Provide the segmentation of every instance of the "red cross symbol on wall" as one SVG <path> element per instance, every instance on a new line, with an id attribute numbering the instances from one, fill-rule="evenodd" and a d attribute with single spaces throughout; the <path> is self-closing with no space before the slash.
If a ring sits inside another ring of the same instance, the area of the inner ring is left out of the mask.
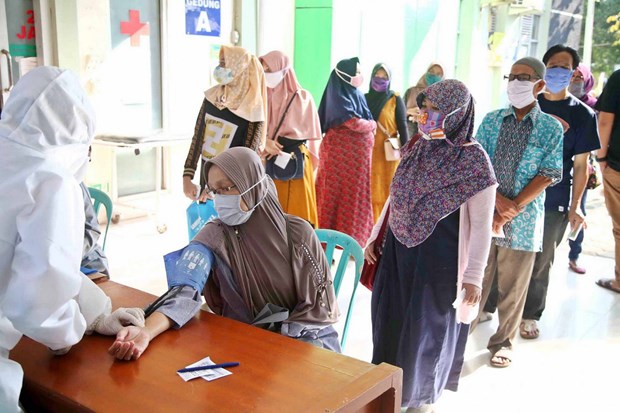
<path id="1" fill-rule="evenodd" d="M 140 14 L 139 10 L 129 10 L 129 21 L 121 22 L 120 29 L 122 34 L 128 34 L 130 37 L 130 43 L 132 47 L 140 47 L 140 35 L 150 35 L 149 23 L 144 23 L 140 22 Z"/>

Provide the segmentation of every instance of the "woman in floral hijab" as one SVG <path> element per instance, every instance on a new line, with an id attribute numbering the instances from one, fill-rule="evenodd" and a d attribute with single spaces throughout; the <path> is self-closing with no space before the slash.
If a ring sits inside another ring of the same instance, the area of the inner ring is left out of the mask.
<path id="1" fill-rule="evenodd" d="M 364 255 L 372 263 L 378 258 L 373 254 L 374 242 L 385 242 L 375 278 L 372 297 L 373 363 L 387 362 L 403 368 L 403 390 L 402 407 L 423 408 L 436 402 L 444 388 L 455 391 L 458 385 L 471 315 L 477 315 L 476 307 L 480 299 L 482 279 L 490 245 L 496 181 L 487 154 L 473 138 L 474 118 L 474 101 L 464 84 L 456 80 L 445 80 L 428 87 L 419 99 L 422 114 L 418 120 L 420 137 L 409 142 L 403 149 L 403 157 L 392 182 L 389 199 Z M 388 220 L 385 240 L 375 240 L 377 229 L 384 220 Z M 452 304 L 458 296 L 464 302 L 454 308 Z"/>

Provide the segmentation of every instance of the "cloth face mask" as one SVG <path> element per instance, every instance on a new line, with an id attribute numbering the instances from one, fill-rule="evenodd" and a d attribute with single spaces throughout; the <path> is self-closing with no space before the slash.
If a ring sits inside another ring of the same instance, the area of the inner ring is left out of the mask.
<path id="1" fill-rule="evenodd" d="M 214 198 L 214 206 L 218 214 L 218 218 L 225 224 L 229 226 L 238 226 L 248 221 L 256 207 L 263 201 L 267 194 L 251 209 L 247 211 L 243 211 L 240 205 L 241 197 L 263 181 L 267 177 L 265 176 L 241 194 L 229 195 L 216 194 Z"/>
<path id="2" fill-rule="evenodd" d="M 428 86 L 429 86 L 442 80 L 441 77 L 442 76 L 432 74 L 430 73 L 426 73 L 425 75 L 425 79 Z"/>
<path id="3" fill-rule="evenodd" d="M 389 84 L 389 80 L 384 78 L 378 77 L 376 77 L 376 76 L 372 78 L 371 83 L 371 87 L 374 91 L 379 92 L 386 92 L 388 89 Z"/>
<path id="4" fill-rule="evenodd" d="M 272 89 L 278 86 L 279 84 L 283 79 L 285 75 L 285 70 L 287 69 L 283 69 L 283 70 L 275 72 L 265 72 L 265 79 L 266 85 L 268 88 L 272 88 Z"/>
<path id="5" fill-rule="evenodd" d="M 513 106 L 518 109 L 522 109 L 535 101 L 537 99 L 534 96 L 533 91 L 534 87 L 540 80 L 536 82 L 524 81 L 520 81 L 516 79 L 509 82 L 507 88 L 508 99 Z"/>
<path id="6" fill-rule="evenodd" d="M 352 76 L 342 71 L 337 68 L 335 68 L 336 74 L 345 82 L 356 88 L 360 87 L 362 85 L 363 81 L 363 77 L 361 74 L 355 75 L 357 76 Z M 343 76 L 343 75 L 349 78 L 351 80 L 347 81 Z"/>
<path id="7" fill-rule="evenodd" d="M 444 116 L 440 111 L 428 110 L 420 116 L 420 119 L 418 127 L 422 137 L 427 140 L 444 139 L 451 145 L 453 144 L 446 136 L 444 132 L 446 119 L 454 114 L 467 107 L 467 104 L 461 106 Z M 430 122 L 435 122 L 435 126 L 426 131 L 423 129 L 427 129 L 422 125 L 428 124 L 430 118 L 435 118 L 438 120 Z"/>
<path id="8" fill-rule="evenodd" d="M 559 92 L 568 86 L 572 77 L 573 71 L 566 68 L 557 67 L 547 69 L 545 77 L 545 82 L 546 80 L 548 90 L 553 93 L 557 93 Z"/>
<path id="9" fill-rule="evenodd" d="M 221 85 L 225 85 L 229 83 L 234 79 L 232 70 L 229 68 L 225 68 L 218 65 L 214 70 L 213 76 L 216 81 Z"/>
<path id="10" fill-rule="evenodd" d="M 421 120 L 418 124 L 418 129 L 424 134 L 428 136 L 432 130 L 438 129 L 442 128 L 445 117 L 441 112 L 430 109 L 427 109 L 426 112 L 427 115 L 425 121 Z"/>

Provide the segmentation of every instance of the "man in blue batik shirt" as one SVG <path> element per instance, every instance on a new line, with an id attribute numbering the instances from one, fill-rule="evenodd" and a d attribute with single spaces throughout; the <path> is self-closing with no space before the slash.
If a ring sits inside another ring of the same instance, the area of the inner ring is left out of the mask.
<path id="1" fill-rule="evenodd" d="M 484 307 L 496 279 L 499 292 L 498 310 L 500 322 L 496 333 L 489 339 L 488 348 L 492 354 L 491 365 L 495 367 L 505 367 L 511 364 L 511 352 L 518 330 L 527 290 L 536 255 L 542 249 L 544 216 L 545 188 L 562 180 L 562 127 L 557 120 L 541 111 L 535 97 L 545 89 L 545 65 L 538 59 L 527 57 L 514 62 L 509 75 L 507 89 L 511 107 L 494 111 L 486 115 L 475 137 L 487 152 L 493 165 L 499 185 L 497 189 L 493 227 L 496 235 L 493 239 L 485 272 L 480 309 Z M 477 323 L 473 322 L 472 331 Z"/>

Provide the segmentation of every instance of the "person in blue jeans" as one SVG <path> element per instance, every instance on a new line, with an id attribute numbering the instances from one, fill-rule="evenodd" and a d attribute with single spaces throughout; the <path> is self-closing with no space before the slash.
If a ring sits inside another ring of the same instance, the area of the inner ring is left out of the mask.
<path id="1" fill-rule="evenodd" d="M 579 64 L 573 73 L 568 90 L 571 94 L 588 106 L 593 109 L 598 99 L 590 94 L 594 84 L 594 77 L 589 67 L 583 64 Z M 569 268 L 574 272 L 580 274 L 585 274 L 586 270 L 584 267 L 578 265 L 578 260 L 579 256 L 582 251 L 582 244 L 584 237 L 584 230 L 582 229 L 575 240 L 569 240 L 570 251 L 569 252 Z M 588 189 L 594 189 L 587 186 L 582 197 L 581 204 L 581 210 L 584 216 L 586 215 L 585 205 L 587 197 L 587 193 Z M 592 172 L 592 157 L 590 157 L 589 172 Z"/>

